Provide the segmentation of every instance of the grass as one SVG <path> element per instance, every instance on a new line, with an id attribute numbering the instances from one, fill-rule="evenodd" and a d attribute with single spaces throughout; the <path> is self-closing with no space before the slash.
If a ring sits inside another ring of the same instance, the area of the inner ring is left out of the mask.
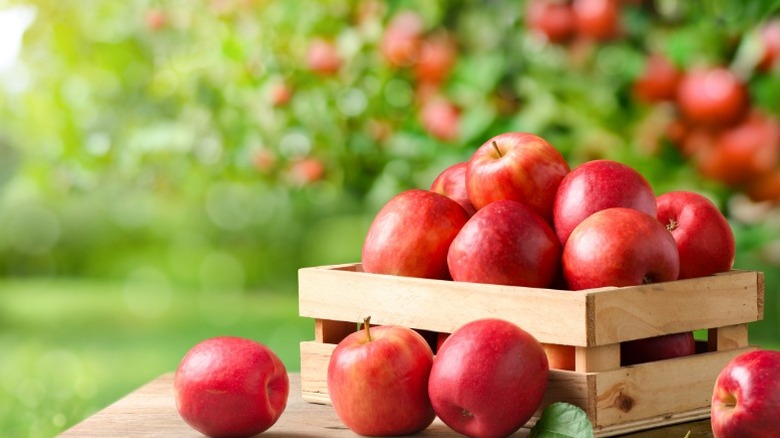
<path id="1" fill-rule="evenodd" d="M 88 280 L 34 280 L 0 281 L 0 436 L 29 437 L 47 437 L 55 435 L 160 374 L 174 370 L 188 349 L 201 340 L 218 335 L 244 336 L 262 342 L 277 353 L 291 372 L 300 369 L 298 342 L 312 338 L 313 322 L 297 316 L 297 300 L 293 284 L 288 290 L 245 292 L 227 289 L 219 292 L 184 290 L 156 281 L 134 281 L 123 283 Z"/>

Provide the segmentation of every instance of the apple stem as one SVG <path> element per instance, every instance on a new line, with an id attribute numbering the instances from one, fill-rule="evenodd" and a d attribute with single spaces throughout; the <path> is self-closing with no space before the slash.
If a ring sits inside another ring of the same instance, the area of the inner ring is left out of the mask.
<path id="1" fill-rule="evenodd" d="M 499 157 L 499 158 L 504 156 L 498 146 L 497 142 L 495 140 L 491 142 L 494 149 L 497 153 Z"/>
<path id="2" fill-rule="evenodd" d="M 678 228 L 679 224 L 675 219 L 671 218 L 670 217 L 669 222 L 666 226 L 667 230 L 670 232 L 672 232 Z"/>
<path id="3" fill-rule="evenodd" d="M 642 284 L 652 284 L 653 282 L 650 276 L 644 275 L 642 279 Z"/>
<path id="4" fill-rule="evenodd" d="M 369 342 L 373 341 L 372 340 L 369 327 L 370 327 L 370 316 L 367 317 L 363 319 L 363 327 L 365 331 L 368 343 Z"/>

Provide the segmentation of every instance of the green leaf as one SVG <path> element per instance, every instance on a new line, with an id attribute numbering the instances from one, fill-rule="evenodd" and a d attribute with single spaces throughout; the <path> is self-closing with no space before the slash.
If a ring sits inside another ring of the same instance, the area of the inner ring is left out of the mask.
<path id="1" fill-rule="evenodd" d="M 551 405 L 546 408 L 537 422 L 531 430 L 528 438 L 590 438 L 594 437 L 592 426 L 585 412 L 578 407 L 568 403 L 559 402 Z"/>

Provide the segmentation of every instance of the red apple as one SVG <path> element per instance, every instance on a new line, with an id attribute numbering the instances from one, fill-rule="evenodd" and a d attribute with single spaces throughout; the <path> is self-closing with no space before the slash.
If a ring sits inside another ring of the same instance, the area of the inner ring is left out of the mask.
<path id="1" fill-rule="evenodd" d="M 778 57 L 780 59 L 780 19 L 775 18 L 769 21 L 762 26 L 759 31 L 760 40 L 763 48 L 757 67 L 759 71 L 769 71 L 776 65 Z"/>
<path id="2" fill-rule="evenodd" d="M 620 6 L 617 0 L 573 0 L 572 7 L 574 14 L 577 33 L 595 40 L 608 40 L 617 36 L 620 31 Z"/>
<path id="3" fill-rule="evenodd" d="M 440 140 L 447 141 L 452 141 L 457 139 L 460 131 L 460 110 L 454 103 L 447 99 L 442 97 L 434 97 L 428 99 L 423 103 L 420 114 L 421 122 L 426 131 L 434 137 Z"/>
<path id="4" fill-rule="evenodd" d="M 437 34 L 423 41 L 420 48 L 419 57 L 415 66 L 415 75 L 419 81 L 439 84 L 445 81 L 449 75 L 455 63 L 457 56 L 457 48 L 452 38 L 445 34 Z"/>
<path id="5" fill-rule="evenodd" d="M 624 366 L 679 357 L 695 354 L 695 341 L 692 332 L 684 332 L 624 342 L 620 344 L 621 356 L 621 366 Z"/>
<path id="6" fill-rule="evenodd" d="M 441 194 L 426 190 L 412 189 L 397 195 L 382 207 L 371 224 L 362 249 L 362 265 L 364 272 L 436 279 L 450 279 L 447 264 L 447 252 L 452 241 L 469 218 L 468 213 L 455 201 Z"/>
<path id="7" fill-rule="evenodd" d="M 532 0 L 527 3 L 525 14 L 525 18 L 526 24 L 531 30 L 541 34 L 549 41 L 555 43 L 565 42 L 575 33 L 575 18 L 571 6 L 567 3 L 557 1 L 545 0 Z"/>
<path id="8" fill-rule="evenodd" d="M 292 88 L 288 84 L 284 83 L 277 83 L 272 86 L 270 90 L 270 99 L 274 107 L 280 107 L 285 105 L 289 102 L 292 97 L 293 93 Z"/>
<path id="9" fill-rule="evenodd" d="M 504 200 L 494 202 L 477 211 L 463 227 L 450 245 L 447 260 L 451 276 L 456 281 L 545 288 L 550 286 L 558 273 L 561 253 L 561 247 L 554 232 L 548 223 L 528 207 L 516 201 Z"/>
<path id="10" fill-rule="evenodd" d="M 288 177 L 290 178 L 290 182 L 297 186 L 305 186 L 320 180 L 325 176 L 325 166 L 319 159 L 312 157 L 305 157 L 292 162 L 288 171 Z"/>
<path id="11" fill-rule="evenodd" d="M 723 130 L 709 134 L 710 143 L 703 142 L 696 150 L 693 157 L 698 169 L 703 175 L 732 186 L 741 185 L 759 176 L 769 172 L 780 164 L 780 126 L 776 119 L 758 110 L 754 110 L 748 116 L 738 123 Z M 706 140 L 707 134 L 703 134 Z"/>
<path id="12" fill-rule="evenodd" d="M 684 117 L 691 123 L 705 126 L 718 127 L 735 123 L 741 119 L 747 112 L 750 100 L 747 87 L 742 80 L 729 70 L 723 67 L 704 69 L 700 68 L 689 71 L 681 80 L 677 93 L 677 104 Z"/>
<path id="13" fill-rule="evenodd" d="M 548 360 L 549 366 L 552 369 L 569 370 L 573 371 L 575 368 L 576 354 L 575 347 L 570 345 L 555 344 L 541 343 Z"/>
<path id="14" fill-rule="evenodd" d="M 182 418 L 193 428 L 210 437 L 250 437 L 269 429 L 278 419 L 286 407 L 289 390 L 288 376 L 284 365 L 274 352 L 265 346 L 252 340 L 235 337 L 216 337 L 204 341 L 196 345 L 184 356 L 174 376 L 174 384 L 176 407 Z"/>
<path id="15" fill-rule="evenodd" d="M 461 162 L 448 167 L 439 174 L 434 180 L 430 188 L 430 190 L 447 196 L 459 203 L 467 212 L 470 216 L 474 214 L 476 210 L 471 203 L 466 192 L 466 176 L 467 162 Z"/>
<path id="16" fill-rule="evenodd" d="M 418 59 L 424 28 L 424 23 L 421 17 L 415 12 L 407 10 L 397 13 L 389 22 L 380 42 L 380 50 L 385 59 L 392 65 L 398 67 L 407 67 L 413 65 Z"/>
<path id="17" fill-rule="evenodd" d="M 469 198 L 477 210 L 495 201 L 506 199 L 514 200 L 529 206 L 546 221 L 551 222 L 553 201 L 560 182 L 569 171 L 569 166 L 560 152 L 544 139 L 529 133 L 511 132 L 497 135 L 487 141 L 476 150 L 469 161 L 466 177 Z"/>
<path id="18" fill-rule="evenodd" d="M 610 286 L 621 287 L 676 280 L 679 273 L 679 255 L 675 241 L 671 234 L 655 217 L 635 209 L 620 207 L 615 207 L 596 212 L 581 222 L 573 231 L 564 247 L 562 259 L 563 271 L 567 283 L 572 290 L 577 290 Z"/>
<path id="19" fill-rule="evenodd" d="M 767 438 L 780 436 L 780 356 L 780 352 L 769 350 L 755 350 L 738 356 L 730 361 L 720 373 L 714 385 L 711 409 L 711 422 L 715 438 Z"/>
<path id="20" fill-rule="evenodd" d="M 517 430 L 530 419 L 540 405 L 547 385 L 548 371 L 548 362 L 542 346 L 534 337 L 511 322 L 498 319 L 480 319 L 466 324 L 455 330 L 442 345 L 434 361 L 430 376 L 429 387 L 430 400 L 436 413 L 443 422 L 457 432 L 470 437 L 487 438 L 508 436 Z"/>
<path id="21" fill-rule="evenodd" d="M 679 279 L 700 277 L 731 270 L 735 256 L 735 242 L 733 233 L 727 220 L 715 204 L 701 194 L 685 191 L 674 191 L 662 195 L 657 198 L 658 211 L 657 218 L 672 233 L 678 248 L 680 260 L 680 268 Z"/>
<path id="22" fill-rule="evenodd" d="M 660 54 L 653 54 L 647 57 L 645 68 L 643 72 L 636 80 L 633 85 L 633 92 L 639 99 L 645 102 L 650 103 L 673 100 L 675 98 L 679 81 L 682 75 L 675 65 L 667 58 Z"/>
<path id="23" fill-rule="evenodd" d="M 146 24 L 149 29 L 153 31 L 157 31 L 163 29 L 168 23 L 168 18 L 166 14 L 163 10 L 159 9 L 151 9 L 146 12 L 145 17 Z"/>
<path id="24" fill-rule="evenodd" d="M 433 360 L 432 350 L 420 334 L 409 328 L 391 325 L 370 327 L 367 319 L 363 330 L 350 334 L 337 345 L 330 358 L 327 375 L 327 385 L 330 398 L 337 415 L 347 427 L 356 433 L 366 436 L 387 436 L 408 435 L 422 431 L 430 425 L 435 417 L 428 395 L 429 376 Z"/>
<path id="25" fill-rule="evenodd" d="M 641 174 L 627 165 L 609 160 L 594 160 L 582 164 L 576 168 L 563 179 L 555 196 L 553 210 L 553 225 L 561 243 L 565 245 L 574 228 L 582 221 L 595 212 L 613 207 L 624 207 L 636 209 L 653 216 L 656 216 L 656 198 L 651 186 Z"/>
<path id="26" fill-rule="evenodd" d="M 437 337 L 435 347 L 435 353 L 439 353 L 438 352 L 443 344 L 450 335 L 450 333 L 441 332 L 437 334 Z"/>
<path id="27" fill-rule="evenodd" d="M 342 60 L 334 43 L 321 39 L 314 39 L 309 46 L 306 59 L 309 69 L 314 72 L 323 75 L 333 75 L 338 72 L 342 64 Z"/>

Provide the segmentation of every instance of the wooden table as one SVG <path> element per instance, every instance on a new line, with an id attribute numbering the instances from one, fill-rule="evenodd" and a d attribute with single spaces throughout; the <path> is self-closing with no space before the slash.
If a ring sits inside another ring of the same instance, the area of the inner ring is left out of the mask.
<path id="1" fill-rule="evenodd" d="M 63 433 L 61 437 L 69 438 L 84 437 L 134 437 L 204 437 L 189 426 L 179 417 L 175 407 L 173 385 L 173 373 L 168 373 L 157 378 Z M 301 400 L 300 375 L 290 374 L 290 395 L 287 408 L 277 423 L 261 436 L 266 438 L 319 437 L 356 437 L 357 435 L 345 428 L 336 415 L 331 406 L 311 404 Z M 684 438 L 690 430 L 689 438 L 712 437 L 709 421 L 705 420 L 677 425 L 626 435 L 635 438 Z M 418 436 L 429 437 L 460 437 L 437 418 L 433 424 Z M 512 436 L 521 437 L 526 436 L 527 431 L 522 431 Z"/>

